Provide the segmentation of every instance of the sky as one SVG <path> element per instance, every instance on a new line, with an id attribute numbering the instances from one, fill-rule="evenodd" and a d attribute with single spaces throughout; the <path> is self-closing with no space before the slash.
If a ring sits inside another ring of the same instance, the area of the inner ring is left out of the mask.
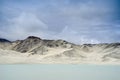
<path id="1" fill-rule="evenodd" d="M 0 37 L 12 40 L 24 39 L 29 36 L 37 36 L 44 39 L 63 39 L 68 41 L 71 42 L 80 44 L 85 43 L 103 43 L 120 42 L 120 1 L 118 0 L 0 0 Z"/>

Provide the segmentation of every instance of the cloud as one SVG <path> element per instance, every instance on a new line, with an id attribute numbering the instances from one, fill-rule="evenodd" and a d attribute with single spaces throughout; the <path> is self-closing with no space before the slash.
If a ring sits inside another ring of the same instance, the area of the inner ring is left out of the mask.
<path id="1" fill-rule="evenodd" d="M 35 32 L 39 30 L 39 29 L 43 29 L 41 30 L 46 29 L 47 29 L 47 25 L 39 19 L 38 19 L 36 15 L 29 13 L 23 13 L 25 12 L 21 13 L 18 17 L 16 17 L 11 20 L 9 20 L 11 26 L 9 27 L 14 26 L 14 28 L 21 30 L 25 30 L 27 32 Z M 22 27 L 22 28 L 21 29 L 21 27 Z"/>
<path id="2" fill-rule="evenodd" d="M 100 43 L 100 41 L 95 39 L 96 38 L 90 38 L 86 35 L 80 35 L 79 32 L 78 32 L 75 30 L 71 29 L 67 26 L 65 26 L 65 28 L 61 31 L 62 32 L 54 36 L 55 39 L 60 39 L 61 38 L 70 42 L 72 42 L 77 44 L 80 43 L 78 44 L 91 43 Z"/>
<path id="3" fill-rule="evenodd" d="M 63 39 L 67 40 L 71 42 L 80 43 L 91 43 L 110 42 L 114 42 L 119 41 L 120 30 L 119 32 L 120 27 L 119 23 L 120 21 L 115 19 L 115 15 L 117 10 L 115 9 L 115 5 L 113 5 L 112 1 L 106 0 L 107 1 L 99 0 L 49 0 L 51 1 L 47 0 L 41 1 L 37 0 L 36 2 L 33 0 L 28 2 L 23 0 L 24 1 L 18 2 L 20 1 L 14 1 L 9 2 L 9 1 L 4 2 L 8 4 L 3 4 L 1 9 L 2 15 L 1 19 L 0 32 L 0 37 L 4 37 L 12 40 L 21 39 L 22 39 L 30 35 L 38 36 L 42 38 L 53 39 Z M 118 23 L 115 22 L 119 21 L 118 22 Z"/>
<path id="4" fill-rule="evenodd" d="M 4 35 L 3 36 L 13 40 L 19 38 L 19 39 L 24 38 L 30 35 L 43 36 L 44 33 L 47 28 L 48 28 L 46 24 L 38 18 L 37 17 L 36 15 L 29 13 L 22 12 L 19 16 L 13 17 L 15 18 L 9 19 L 7 21 L 8 23 L 2 27 L 6 27 L 7 25 L 7 28 L 2 29 L 7 32 L 2 32 L 0 33 Z"/>

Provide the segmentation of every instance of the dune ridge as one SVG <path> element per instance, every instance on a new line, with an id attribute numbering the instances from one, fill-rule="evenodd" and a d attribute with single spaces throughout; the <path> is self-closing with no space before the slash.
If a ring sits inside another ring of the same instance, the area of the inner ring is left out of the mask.
<path id="1" fill-rule="evenodd" d="M 38 37 L 32 36 L 30 36 L 23 40 L 10 41 L 5 39 L 0 39 L 0 63 L 3 64 L 9 64 L 26 63 L 38 63 L 47 64 L 52 63 L 52 64 L 56 63 L 65 64 L 120 64 L 120 43 L 110 43 L 92 44 L 87 44 L 77 45 L 73 43 L 68 42 L 64 40 L 50 40 L 42 39 Z"/>

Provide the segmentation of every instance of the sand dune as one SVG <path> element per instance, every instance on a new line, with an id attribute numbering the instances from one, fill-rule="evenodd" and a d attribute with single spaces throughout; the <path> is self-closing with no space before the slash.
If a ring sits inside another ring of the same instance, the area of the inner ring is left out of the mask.
<path id="1" fill-rule="evenodd" d="M 24 40 L 20 40 L 12 42 L 0 42 L 0 63 L 2 64 L 6 64 L 6 63 L 10 64 L 23 63 L 38 63 L 47 64 L 51 63 L 70 64 L 120 64 L 120 43 L 98 44 L 88 44 L 78 45 L 71 43 L 68 42 L 63 40 L 44 40 L 37 37 L 31 36 Z"/>

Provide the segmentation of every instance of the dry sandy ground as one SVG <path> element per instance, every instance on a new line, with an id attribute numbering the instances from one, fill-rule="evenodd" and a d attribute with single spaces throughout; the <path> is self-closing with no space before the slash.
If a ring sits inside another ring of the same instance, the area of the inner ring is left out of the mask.
<path id="1" fill-rule="evenodd" d="M 44 53 L 44 55 L 40 55 L 36 54 L 37 55 L 31 55 L 31 53 L 22 53 L 10 50 L 6 50 L 0 49 L 0 64 L 22 64 L 26 63 L 31 64 L 35 63 L 48 64 L 120 64 L 120 60 L 113 58 L 109 58 L 109 61 L 102 61 L 101 54 L 93 53 L 85 53 L 83 54 L 87 57 L 86 58 L 82 58 L 78 57 L 79 58 L 73 57 L 67 57 L 63 55 L 62 57 L 56 57 L 56 55 L 58 55 L 64 52 L 65 51 L 69 50 L 71 49 L 56 48 L 57 49 L 50 48 L 48 52 Z"/>

